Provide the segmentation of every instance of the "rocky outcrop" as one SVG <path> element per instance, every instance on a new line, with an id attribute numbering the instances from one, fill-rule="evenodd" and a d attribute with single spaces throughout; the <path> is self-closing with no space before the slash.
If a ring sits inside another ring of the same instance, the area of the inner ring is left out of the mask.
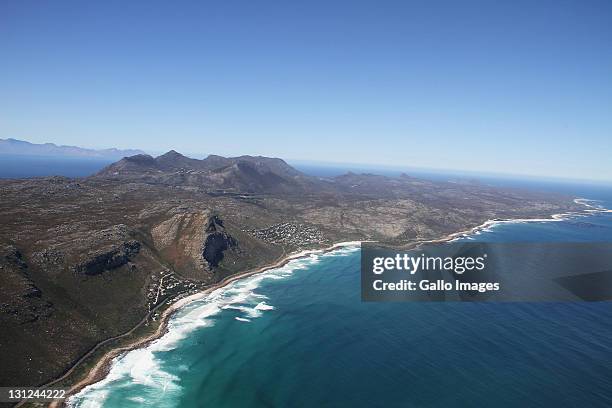
<path id="1" fill-rule="evenodd" d="M 11 265 L 15 266 L 20 269 L 24 270 L 28 267 L 25 261 L 24 261 L 21 253 L 16 247 L 12 245 L 7 245 L 2 250 L 2 265 Z"/>
<path id="2" fill-rule="evenodd" d="M 49 316 L 52 312 L 52 304 L 42 298 L 42 292 L 32 281 L 28 273 L 28 266 L 19 250 L 14 245 L 9 245 L 4 247 L 0 248 L 0 273 L 5 282 L 0 293 L 0 322 L 5 318 L 13 319 L 21 324 L 35 321 L 44 316 Z"/>
<path id="3" fill-rule="evenodd" d="M 205 262 L 202 257 L 202 248 L 204 241 L 204 234 L 210 214 L 207 210 L 200 211 L 190 208 L 175 207 L 168 212 L 168 218 L 153 227 L 151 233 L 156 250 L 174 269 L 191 278 L 196 279 L 205 277 L 202 273 L 206 268 Z"/>
<path id="4" fill-rule="evenodd" d="M 226 232 L 223 222 L 218 216 L 214 215 L 209 218 L 209 221 L 205 231 L 204 243 L 202 249 L 202 256 L 206 262 L 209 269 L 217 268 L 224 257 L 224 251 L 237 247 L 237 241 Z"/>
<path id="5" fill-rule="evenodd" d="M 222 219 L 208 210 L 202 211 L 194 211 L 190 209 L 183 209 L 175 208 L 171 217 L 152 227 L 151 234 L 156 248 L 166 261 L 172 264 L 174 268 L 186 276 L 200 279 L 207 275 L 212 279 L 212 275 L 208 273 L 219 266 L 224 257 L 224 252 L 238 247 L 238 242 L 226 229 Z"/>
<path id="6" fill-rule="evenodd" d="M 133 240 L 122 243 L 121 245 L 99 253 L 92 254 L 89 258 L 75 266 L 75 272 L 88 275 L 96 275 L 108 270 L 112 270 L 127 264 L 140 250 L 141 246 L 140 242 Z"/>

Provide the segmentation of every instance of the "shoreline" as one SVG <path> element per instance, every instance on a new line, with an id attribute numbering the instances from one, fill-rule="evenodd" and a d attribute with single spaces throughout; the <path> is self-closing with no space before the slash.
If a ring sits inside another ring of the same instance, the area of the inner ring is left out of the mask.
<path id="1" fill-rule="evenodd" d="M 594 202 L 598 201 L 584 198 L 576 198 L 572 202 L 588 207 L 581 212 L 573 212 L 553 214 L 548 218 L 526 218 L 504 219 L 496 219 L 488 220 L 479 225 L 469 229 L 449 234 L 441 238 L 417 242 L 416 247 L 425 244 L 449 242 L 459 238 L 474 235 L 478 235 L 479 233 L 497 225 L 519 223 L 544 222 L 555 222 L 564 221 L 574 217 L 584 216 L 601 213 L 612 213 L 612 209 L 595 207 L 587 202 Z"/>
<path id="2" fill-rule="evenodd" d="M 359 246 L 364 242 L 372 242 L 374 241 L 353 241 L 339 242 L 321 249 L 304 250 L 287 255 L 272 264 L 233 275 L 199 292 L 183 297 L 168 306 L 159 317 L 160 323 L 155 332 L 145 337 L 136 340 L 124 346 L 114 348 L 105 353 L 88 372 L 87 376 L 70 387 L 67 392 L 68 397 L 64 400 L 51 402 L 48 407 L 58 407 L 67 406 L 67 400 L 80 392 L 85 388 L 106 378 L 112 366 L 113 360 L 123 354 L 138 348 L 146 347 L 150 343 L 162 337 L 167 333 L 169 321 L 176 311 L 182 307 L 194 301 L 204 298 L 214 291 L 222 288 L 238 280 L 284 266 L 291 261 L 306 257 L 312 254 L 318 254 L 330 252 L 344 247 Z M 599 208 L 589 204 L 592 200 L 578 198 L 573 201 L 588 208 L 581 212 L 553 214 L 548 218 L 537 218 L 497 219 L 489 220 L 469 229 L 448 234 L 438 239 L 426 240 L 417 242 L 415 246 L 427 244 L 448 242 L 465 236 L 476 235 L 480 232 L 497 225 L 508 223 L 548 222 L 564 221 L 574 216 L 584 216 L 596 213 L 612 213 L 610 209 Z M 65 376 L 78 366 L 78 362 L 69 371 Z M 54 382 L 61 380 L 62 376 Z"/>
<path id="3" fill-rule="evenodd" d="M 347 241 L 336 243 L 328 247 L 320 249 L 304 250 L 287 255 L 272 264 L 267 265 L 230 276 L 215 284 L 201 291 L 184 297 L 169 305 L 159 316 L 159 325 L 155 332 L 145 337 L 136 340 L 124 346 L 113 348 L 104 354 L 88 372 L 87 376 L 76 383 L 67 390 L 65 399 L 51 402 L 47 407 L 65 407 L 68 399 L 82 391 L 86 387 L 94 384 L 106 378 L 112 366 L 113 360 L 123 354 L 138 348 L 146 347 L 150 343 L 164 336 L 167 332 L 170 319 L 180 308 L 194 301 L 204 298 L 214 291 L 223 288 L 236 281 L 244 278 L 263 273 L 270 270 L 280 268 L 294 260 L 303 258 L 313 254 L 324 254 L 344 247 L 359 246 L 363 241 Z M 78 362 L 63 376 L 50 383 L 60 381 L 78 366 Z M 46 385 L 39 388 L 44 388 L 50 385 Z M 19 403 L 16 407 L 23 405 Z M 132 329 L 140 326 L 140 324 Z"/>

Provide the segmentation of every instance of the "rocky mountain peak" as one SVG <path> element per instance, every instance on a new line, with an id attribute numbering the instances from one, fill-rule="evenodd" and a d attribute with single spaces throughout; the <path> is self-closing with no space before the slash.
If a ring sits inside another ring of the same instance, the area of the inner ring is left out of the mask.
<path id="1" fill-rule="evenodd" d="M 189 158 L 178 152 L 172 150 L 155 158 L 147 155 L 138 155 L 125 158 L 107 167 L 98 173 L 95 177 L 119 179 L 128 179 L 132 181 L 144 180 L 148 183 L 157 183 L 167 185 L 183 185 L 196 186 L 210 190 L 220 190 L 236 192 L 259 193 L 283 192 L 288 193 L 302 193 L 307 189 L 311 189 L 319 181 L 298 171 L 281 159 L 258 156 L 243 156 L 228 158 L 212 154 L 203 160 Z"/>
<path id="2" fill-rule="evenodd" d="M 174 150 L 170 150 L 164 154 L 157 157 L 157 159 L 168 159 L 173 158 L 171 159 L 181 158 L 185 158 L 187 157 L 178 152 Z"/>

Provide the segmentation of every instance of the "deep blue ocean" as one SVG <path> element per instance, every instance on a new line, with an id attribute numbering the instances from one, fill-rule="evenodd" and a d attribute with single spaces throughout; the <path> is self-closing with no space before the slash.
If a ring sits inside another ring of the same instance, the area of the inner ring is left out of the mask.
<path id="1" fill-rule="evenodd" d="M 182 308 L 171 321 L 169 333 L 146 348 L 132 351 L 116 359 L 108 378 L 86 389 L 70 402 L 80 407 L 384 407 L 612 407 L 612 302 L 521 303 L 363 303 L 360 299 L 359 250 L 351 246 L 326 254 L 315 254 L 264 274 L 240 280 Z M 612 242 L 612 213 L 583 216 L 562 221 L 502 224 L 471 238 L 484 241 L 525 241 Z M 579 197 L 601 200 L 598 204 L 612 209 L 612 190 L 599 186 L 548 186 Z"/>
<path id="2" fill-rule="evenodd" d="M 79 157 L 51 156 L 16 155 L 0 154 L 0 178 L 24 178 L 48 176 L 85 177 L 93 174 L 115 161 L 111 159 L 103 158 Z"/>

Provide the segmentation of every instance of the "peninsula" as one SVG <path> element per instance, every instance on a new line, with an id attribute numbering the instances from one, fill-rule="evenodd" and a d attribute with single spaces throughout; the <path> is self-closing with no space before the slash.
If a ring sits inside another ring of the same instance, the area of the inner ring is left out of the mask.
<path id="1" fill-rule="evenodd" d="M 229 158 L 213 155 L 199 161 L 171 151 L 158 157 L 140 154 L 122 158 L 89 178 L 50 177 L 0 180 L 0 339 L 2 372 L 0 386 L 44 385 L 68 372 L 78 360 L 84 369 L 70 371 L 63 387 L 81 380 L 101 357 L 100 345 L 128 334 L 132 339 L 149 337 L 159 323 L 161 313 L 178 300 L 210 288 L 241 273 L 267 267 L 298 251 L 330 247 L 337 242 L 374 240 L 401 246 L 472 229 L 491 219 L 546 218 L 556 214 L 582 210 L 573 197 L 538 192 L 496 188 L 476 183 L 433 182 L 404 175 L 397 177 L 351 173 L 327 178 L 308 176 L 277 158 L 246 156 Z"/>

